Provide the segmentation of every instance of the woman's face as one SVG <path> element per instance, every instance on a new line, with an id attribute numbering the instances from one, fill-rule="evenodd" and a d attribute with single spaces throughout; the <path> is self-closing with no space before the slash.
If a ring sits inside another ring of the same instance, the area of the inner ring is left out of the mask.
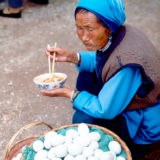
<path id="1" fill-rule="evenodd" d="M 76 15 L 76 22 L 77 32 L 78 36 L 85 46 L 88 51 L 93 51 L 104 48 L 108 41 L 108 38 L 111 33 L 111 30 L 109 29 L 99 22 L 98 22 L 97 18 L 94 14 L 90 12 L 84 13 L 78 12 Z"/>

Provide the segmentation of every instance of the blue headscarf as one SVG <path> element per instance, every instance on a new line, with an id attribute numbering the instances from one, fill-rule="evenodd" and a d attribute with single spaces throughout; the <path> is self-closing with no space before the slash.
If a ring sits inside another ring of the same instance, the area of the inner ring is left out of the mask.
<path id="1" fill-rule="evenodd" d="M 84 9 L 88 10 L 93 13 L 99 18 L 111 29 L 113 33 L 116 33 L 119 27 L 123 24 L 126 19 L 125 12 L 125 7 L 123 1 L 124 0 L 80 0 L 77 5 L 76 8 L 76 9 L 80 8 L 84 8 Z"/>

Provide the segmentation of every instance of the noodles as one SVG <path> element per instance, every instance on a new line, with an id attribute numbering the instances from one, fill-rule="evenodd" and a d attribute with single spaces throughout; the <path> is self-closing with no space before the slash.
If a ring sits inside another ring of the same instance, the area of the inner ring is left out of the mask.
<path id="1" fill-rule="evenodd" d="M 40 77 L 35 80 L 38 81 L 40 83 L 50 83 L 54 82 L 61 81 L 65 78 L 54 74 L 54 78 L 50 77 L 44 78 Z"/>

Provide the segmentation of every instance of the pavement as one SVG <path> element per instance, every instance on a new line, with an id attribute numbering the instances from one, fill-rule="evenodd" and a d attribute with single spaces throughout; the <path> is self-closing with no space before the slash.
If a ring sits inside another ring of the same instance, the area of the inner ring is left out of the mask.
<path id="1" fill-rule="evenodd" d="M 27 124 L 37 121 L 42 121 L 48 123 L 54 128 L 71 123 L 74 111 L 70 102 L 69 99 L 63 98 L 55 98 L 45 97 L 40 94 L 38 89 L 33 82 L 34 77 L 40 74 L 48 72 L 48 63 L 45 54 L 45 49 L 48 44 L 53 45 L 56 41 L 58 46 L 75 51 L 85 50 L 82 44 L 79 40 L 76 34 L 74 15 L 74 9 L 78 0 L 50 0 L 49 5 L 45 6 L 34 5 L 25 1 L 24 8 L 21 19 L 0 18 L 0 76 L 1 74 L 0 82 L 1 86 L 0 99 L 0 150 L 1 159 L 5 147 L 14 133 L 18 131 L 22 127 Z M 137 27 L 148 36 L 160 54 L 160 16 L 159 12 L 160 8 L 160 1 L 158 0 L 150 1 L 152 0 L 125 0 L 127 20 L 126 23 L 129 23 Z M 76 79 L 78 73 L 73 64 L 63 63 L 55 63 L 55 71 L 65 73 L 69 76 L 65 85 L 73 88 L 75 87 Z M 16 139 L 13 143 L 28 136 L 31 136 L 37 134 L 42 135 L 47 128 L 47 127 L 40 126 L 23 131 Z M 0 8 L 6 6 L 6 3 L 1 3 Z"/>

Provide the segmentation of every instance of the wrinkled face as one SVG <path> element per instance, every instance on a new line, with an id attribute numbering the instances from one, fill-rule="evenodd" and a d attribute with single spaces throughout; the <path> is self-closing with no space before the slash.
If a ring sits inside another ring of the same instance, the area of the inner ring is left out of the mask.
<path id="1" fill-rule="evenodd" d="M 108 41 L 108 38 L 111 33 L 111 30 L 104 26 L 102 23 L 98 22 L 97 18 L 93 13 L 89 12 L 85 13 L 79 12 L 76 15 L 76 22 L 77 32 L 78 36 L 85 46 L 88 51 L 93 51 L 104 48 Z"/>

